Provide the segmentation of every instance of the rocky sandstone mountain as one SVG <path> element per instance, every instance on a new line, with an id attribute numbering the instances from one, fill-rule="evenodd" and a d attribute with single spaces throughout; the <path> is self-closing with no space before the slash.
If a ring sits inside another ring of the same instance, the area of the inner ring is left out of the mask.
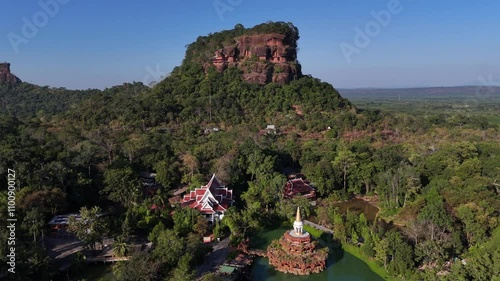
<path id="1" fill-rule="evenodd" d="M 7 63 L 3 62 L 5 63 L 0 63 L 0 84 L 16 84 L 21 82 L 21 80 L 16 76 L 11 73 L 10 68 L 10 63 Z"/>
<path id="2" fill-rule="evenodd" d="M 297 59 L 297 43 L 299 39 L 299 30 L 291 23 L 271 21 L 248 28 L 238 23 L 233 29 L 221 31 L 204 36 L 199 36 L 196 41 L 186 46 L 186 55 L 178 71 L 184 75 L 197 75 L 198 69 L 208 74 L 212 71 L 221 73 L 228 69 L 238 69 L 242 74 L 242 79 L 247 82 L 261 84 L 273 83 L 284 84 L 302 77 L 301 67 Z"/>
<path id="3" fill-rule="evenodd" d="M 276 33 L 270 34 L 263 34 L 243 36 L 235 38 L 235 44 L 231 46 L 226 46 L 215 51 L 215 55 L 211 60 L 211 65 L 215 66 L 218 72 L 222 72 L 229 67 L 239 67 L 243 73 L 243 79 L 248 82 L 254 83 L 265 84 L 272 82 L 282 84 L 298 79 L 302 75 L 300 65 L 296 59 L 297 55 L 296 42 L 287 42 L 285 35 Z"/>

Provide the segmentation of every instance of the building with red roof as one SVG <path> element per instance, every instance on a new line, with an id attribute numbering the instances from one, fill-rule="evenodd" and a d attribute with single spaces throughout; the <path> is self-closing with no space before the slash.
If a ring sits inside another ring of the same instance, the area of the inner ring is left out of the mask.
<path id="1" fill-rule="evenodd" d="M 309 181 L 305 180 L 305 182 L 302 177 L 291 179 L 286 183 L 284 190 L 284 198 L 287 199 L 292 198 L 296 196 L 302 196 L 309 199 L 315 200 L 316 198 L 316 193 L 315 189 L 311 186 Z"/>
<path id="2" fill-rule="evenodd" d="M 214 173 L 207 185 L 197 188 L 184 196 L 182 202 L 181 206 L 189 206 L 190 208 L 199 210 L 211 223 L 222 219 L 226 210 L 234 204 L 232 191 L 227 188 L 219 182 Z"/>

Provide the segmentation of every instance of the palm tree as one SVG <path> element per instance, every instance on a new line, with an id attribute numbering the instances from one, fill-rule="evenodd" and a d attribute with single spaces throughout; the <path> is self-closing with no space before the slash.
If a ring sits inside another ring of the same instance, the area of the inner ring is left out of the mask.
<path id="1" fill-rule="evenodd" d="M 165 204 L 165 200 L 163 194 L 164 193 L 162 189 L 163 188 L 158 188 L 158 189 L 154 195 L 153 194 L 152 200 L 153 204 L 160 208 L 164 208 L 166 206 Z"/>
<path id="2" fill-rule="evenodd" d="M 129 253 L 130 247 L 125 241 L 123 237 L 119 237 L 114 241 L 113 246 L 113 252 L 116 256 L 120 257 L 124 257 L 125 256 Z"/>

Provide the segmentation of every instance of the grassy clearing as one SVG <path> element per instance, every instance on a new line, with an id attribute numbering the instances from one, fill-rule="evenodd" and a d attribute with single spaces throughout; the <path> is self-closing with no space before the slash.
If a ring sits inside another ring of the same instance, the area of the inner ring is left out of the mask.
<path id="1" fill-rule="evenodd" d="M 303 227 L 304 231 L 306 231 L 312 235 L 314 237 L 318 239 L 322 236 L 324 232 L 320 230 L 314 228 L 308 225 L 304 225 Z"/>
<path id="2" fill-rule="evenodd" d="M 389 276 L 388 272 L 381 266 L 376 263 L 373 259 L 368 257 L 363 253 L 362 254 L 361 249 L 356 246 L 348 244 L 349 243 L 343 243 L 342 246 L 343 250 L 358 258 L 367 264 L 371 270 L 381 277 L 385 280 L 392 281 L 396 281 L 399 280 L 394 278 L 390 276 Z"/>

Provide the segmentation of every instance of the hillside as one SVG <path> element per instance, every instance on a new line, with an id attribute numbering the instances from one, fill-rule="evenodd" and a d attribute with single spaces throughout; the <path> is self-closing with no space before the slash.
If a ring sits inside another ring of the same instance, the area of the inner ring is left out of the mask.
<path id="1" fill-rule="evenodd" d="M 156 106 L 175 108 L 172 113 L 184 120 L 189 119 L 205 127 L 210 123 L 218 124 L 222 126 L 249 123 L 253 126 L 263 127 L 268 123 L 286 122 L 293 125 L 301 120 L 305 121 L 317 131 L 325 130 L 325 124 L 337 125 L 329 120 L 334 120 L 342 113 L 355 112 L 355 108 L 330 85 L 310 76 L 302 76 L 296 53 L 298 35 L 298 29 L 291 24 L 278 22 L 263 24 L 247 29 L 238 24 L 233 30 L 224 31 L 201 37 L 187 47 L 186 56 L 181 66 L 175 68 L 171 75 L 154 87 L 151 98 L 157 101 Z M 296 108 L 300 108 L 301 114 L 297 114 Z M 218 54 L 213 57 L 214 51 Z"/>

